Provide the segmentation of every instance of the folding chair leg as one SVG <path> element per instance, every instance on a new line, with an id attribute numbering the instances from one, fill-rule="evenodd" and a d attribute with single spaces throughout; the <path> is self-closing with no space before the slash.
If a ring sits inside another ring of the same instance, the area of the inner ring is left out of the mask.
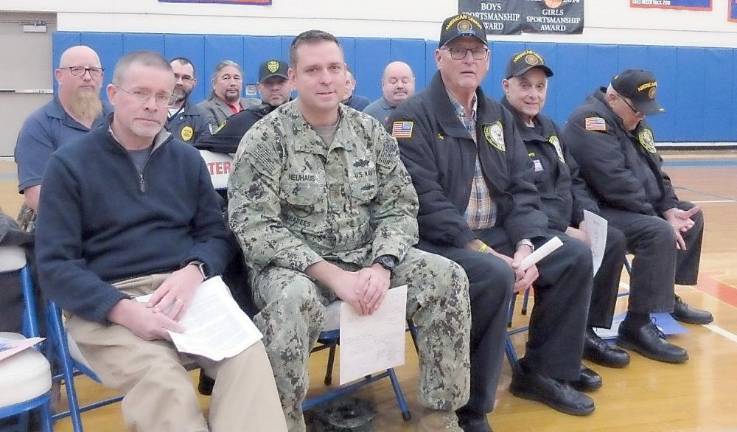
<path id="1" fill-rule="evenodd" d="M 528 290 L 525 290 L 521 312 L 522 315 L 526 315 L 528 310 L 528 305 L 530 293 L 530 288 L 526 289 Z"/>
<path id="2" fill-rule="evenodd" d="M 42 432 L 52 432 L 53 430 L 52 421 L 50 416 L 51 410 L 51 405 L 50 401 L 46 401 L 39 409 L 40 420 Z"/>
<path id="3" fill-rule="evenodd" d="M 508 360 L 513 371 L 516 372 L 519 367 L 517 354 L 509 335 L 505 335 L 505 352 Z"/>
<path id="4" fill-rule="evenodd" d="M 330 346 L 329 351 L 328 364 L 327 362 L 326 374 L 324 380 L 324 384 L 329 387 L 332 383 L 332 377 L 335 355 L 336 345 L 334 344 Z"/>
<path id="5" fill-rule="evenodd" d="M 49 306 L 49 313 L 47 319 L 51 331 L 58 342 L 58 346 L 50 347 L 50 349 L 58 351 L 54 355 L 57 365 L 62 368 L 62 375 L 66 391 L 70 414 L 74 432 L 83 432 L 80 408 L 76 393 L 74 381 L 74 374 L 71 363 L 64 359 L 68 357 L 69 349 L 65 333 L 61 327 L 60 319 L 54 319 L 54 315 L 51 311 L 52 306 Z"/>
<path id="6" fill-rule="evenodd" d="M 389 375 L 393 389 L 396 398 L 404 421 L 409 421 L 411 418 L 411 413 L 408 405 L 403 393 L 394 369 L 388 369 L 387 371 Z"/>
<path id="7" fill-rule="evenodd" d="M 508 316 L 507 327 L 510 328 L 512 327 L 512 323 L 514 311 L 516 303 L 517 294 L 513 292 L 510 303 Z"/>

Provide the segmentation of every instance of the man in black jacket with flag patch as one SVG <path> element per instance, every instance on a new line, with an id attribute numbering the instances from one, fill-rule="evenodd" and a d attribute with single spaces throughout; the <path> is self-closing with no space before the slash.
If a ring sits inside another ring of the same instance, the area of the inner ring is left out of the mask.
<path id="1" fill-rule="evenodd" d="M 461 13 L 444 21 L 435 58 L 439 70 L 426 90 L 400 105 L 390 117 L 391 130 L 399 143 L 402 159 L 411 175 L 419 197 L 420 248 L 448 257 L 462 265 L 469 279 L 472 314 L 471 345 L 471 396 L 468 404 L 459 411 L 460 422 L 465 431 L 490 430 L 485 415 L 491 410 L 501 362 L 509 298 L 513 289 L 519 293 L 535 284 L 535 301 L 526 353 L 515 369 L 510 390 L 517 396 L 541 401 L 562 412 L 584 416 L 594 410 L 593 399 L 571 387 L 569 382 L 579 379 L 587 310 L 590 298 L 592 265 L 590 250 L 582 243 L 561 235 L 564 245 L 534 266 L 524 269 L 520 265 L 522 260 L 553 235 L 547 228 L 547 218 L 540 208 L 540 200 L 532 180 L 531 164 L 510 113 L 499 104 L 487 98 L 479 86 L 489 68 L 489 54 L 484 28 L 475 18 Z"/>

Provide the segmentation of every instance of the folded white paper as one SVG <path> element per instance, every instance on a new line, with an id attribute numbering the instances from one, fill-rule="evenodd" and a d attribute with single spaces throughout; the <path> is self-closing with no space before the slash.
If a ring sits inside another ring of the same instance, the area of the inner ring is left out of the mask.
<path id="1" fill-rule="evenodd" d="M 607 228 L 608 224 L 607 220 L 598 215 L 588 211 L 589 210 L 584 210 L 584 222 L 583 229 L 587 234 L 591 242 L 591 247 L 593 263 L 593 273 L 595 276 L 600 267 L 603 260 L 607 238 Z"/>
<path id="2" fill-rule="evenodd" d="M 556 236 L 549 240 L 548 241 L 522 260 L 520 267 L 523 271 L 527 269 L 538 262 L 557 249 L 563 245 L 562 241 Z"/>
<path id="3" fill-rule="evenodd" d="M 379 309 L 370 315 L 361 315 L 347 303 L 342 303 L 340 314 L 340 381 L 341 385 L 370 374 L 403 365 L 405 361 L 405 342 L 407 285 L 389 289 Z"/>
<path id="4" fill-rule="evenodd" d="M 191 303 L 183 316 L 179 321 L 185 329 L 183 333 L 169 332 L 173 342 L 179 352 L 187 353 L 201 356 L 217 361 L 237 355 L 264 337 L 250 319 L 239 307 L 231 296 L 229 289 L 219 276 L 208 279 L 198 287 Z M 147 303 L 151 295 L 136 297 L 138 302 Z"/>

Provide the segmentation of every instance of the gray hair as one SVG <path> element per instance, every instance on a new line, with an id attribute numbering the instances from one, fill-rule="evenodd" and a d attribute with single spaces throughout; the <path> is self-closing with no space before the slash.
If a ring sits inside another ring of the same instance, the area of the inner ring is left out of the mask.
<path id="1" fill-rule="evenodd" d="M 167 71 L 173 74 L 171 66 L 167 60 L 158 53 L 153 51 L 136 51 L 128 54 L 121 58 L 117 63 L 114 70 L 112 82 L 117 85 L 120 85 L 123 81 L 123 77 L 131 65 L 136 64 L 153 67 L 162 70 Z"/>
<path id="2" fill-rule="evenodd" d="M 220 71 L 226 67 L 229 66 L 235 67 L 241 75 L 243 80 L 243 73 L 241 68 L 239 64 L 231 60 L 227 59 L 222 61 L 216 65 L 210 81 L 211 85 L 210 98 L 214 98 L 215 96 L 214 86 L 217 78 Z"/>

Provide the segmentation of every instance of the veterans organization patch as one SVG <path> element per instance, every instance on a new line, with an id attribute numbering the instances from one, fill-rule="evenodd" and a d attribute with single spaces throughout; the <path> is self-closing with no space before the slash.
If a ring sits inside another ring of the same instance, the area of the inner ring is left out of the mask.
<path id="1" fill-rule="evenodd" d="M 505 152 L 505 145 L 503 131 L 501 121 L 498 121 L 492 124 L 484 124 L 482 130 L 484 135 L 489 144 L 500 151 Z"/>
<path id="2" fill-rule="evenodd" d="M 182 140 L 185 141 L 190 141 L 192 138 L 194 133 L 193 128 L 189 126 L 185 126 L 185 127 L 181 129 L 180 134 Z"/>
<path id="3" fill-rule="evenodd" d="M 266 67 L 269 72 L 274 73 L 278 70 L 280 65 L 278 61 L 272 60 L 266 64 Z"/>
<path id="4" fill-rule="evenodd" d="M 585 120 L 585 129 L 591 131 L 595 131 L 606 132 L 606 123 L 604 119 L 600 117 L 587 117 Z"/>
<path id="5" fill-rule="evenodd" d="M 559 159 L 562 163 L 565 163 L 565 161 L 560 144 L 558 137 L 555 135 L 551 135 L 548 140 L 553 146 Z"/>
<path id="6" fill-rule="evenodd" d="M 395 121 L 392 126 L 392 130 L 391 135 L 395 138 L 412 138 L 412 134 L 414 123 L 413 121 Z"/>
<path id="7" fill-rule="evenodd" d="M 652 154 L 656 153 L 652 131 L 649 129 L 643 129 L 638 135 L 638 140 L 642 147 L 648 152 Z"/>

